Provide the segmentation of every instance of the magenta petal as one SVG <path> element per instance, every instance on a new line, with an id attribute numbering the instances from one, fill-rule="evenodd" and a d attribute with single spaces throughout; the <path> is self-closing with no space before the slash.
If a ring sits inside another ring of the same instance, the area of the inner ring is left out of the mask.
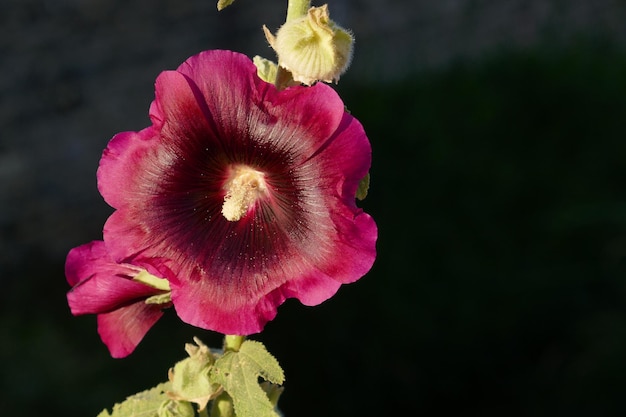
<path id="1" fill-rule="evenodd" d="M 94 273 L 94 266 L 90 264 L 91 262 L 108 258 L 108 255 L 103 241 L 93 241 L 70 250 L 66 259 L 65 272 L 68 283 L 72 286 L 74 286 Z"/>
<path id="2" fill-rule="evenodd" d="M 140 299 L 144 301 L 147 297 L 160 293 L 153 288 L 132 280 L 132 277 L 138 273 L 140 269 L 127 264 L 117 264 L 109 258 L 102 241 L 97 241 L 72 249 L 68 255 L 66 266 L 66 275 L 70 284 L 74 284 L 73 288 L 67 294 L 68 302 L 73 315 L 105 313 Z"/>
<path id="3" fill-rule="evenodd" d="M 132 353 L 149 329 L 156 323 L 163 313 L 158 306 L 146 304 L 142 301 L 135 303 L 118 309 L 109 313 L 98 315 L 98 331 L 102 340 L 108 348 L 113 358 L 121 358 L 127 356 Z"/>
<path id="4" fill-rule="evenodd" d="M 346 116 L 345 121 L 324 150 L 315 156 L 311 163 L 320 164 L 323 175 L 317 181 L 318 186 L 327 188 L 329 192 L 324 194 L 326 207 L 329 209 L 335 232 L 332 237 L 335 253 L 341 253 L 340 257 L 329 257 L 324 261 L 318 262 L 318 268 L 342 283 L 354 282 L 370 270 L 376 255 L 377 228 L 373 219 L 356 206 L 354 197 L 359 184 L 368 171 L 371 159 L 371 148 L 361 125 L 356 119 Z"/>
<path id="5" fill-rule="evenodd" d="M 312 276 L 289 281 L 283 286 L 262 296 L 255 302 L 234 309 L 227 303 L 217 303 L 213 300 L 220 297 L 208 297 L 208 289 L 199 289 L 195 287 L 198 292 L 194 292 L 187 290 L 178 291 L 174 288 L 172 296 L 177 313 L 182 320 L 203 328 L 216 329 L 225 334 L 252 334 L 260 332 L 266 323 L 274 319 L 277 313 L 277 307 L 288 298 L 298 298 L 304 305 L 316 305 L 326 300 L 334 295 L 342 284 L 321 272 Z"/>
<path id="6" fill-rule="evenodd" d="M 134 281 L 127 277 L 98 273 L 89 277 L 72 288 L 67 295 L 69 305 L 71 310 L 74 315 L 90 314 L 97 314 L 109 312 L 136 300 L 143 300 L 160 292 L 152 288 L 143 284 Z"/>
<path id="7" fill-rule="evenodd" d="M 145 299 L 164 292 L 133 280 L 133 278 L 145 268 L 125 263 L 118 263 L 113 260 L 103 241 L 95 241 L 70 250 L 66 263 L 66 274 L 68 281 L 73 287 L 67 294 L 68 303 L 73 315 L 97 314 L 101 338 L 109 348 L 113 357 L 122 357 L 128 355 L 137 345 L 149 329 L 162 314 L 161 310 L 165 305 L 146 304 Z"/>
<path id="8" fill-rule="evenodd" d="M 154 131 L 151 127 L 138 132 L 123 132 L 114 136 L 103 153 L 97 173 L 98 188 L 107 203 L 116 209 L 125 204 L 132 204 L 137 195 L 131 192 L 137 188 L 135 171 L 143 168 L 146 155 L 151 149 L 151 142 L 154 138 Z"/>
<path id="9" fill-rule="evenodd" d="M 307 157 L 314 153 L 335 130 L 341 121 L 344 113 L 344 104 L 333 89 L 321 83 L 311 87 L 298 86 L 279 92 L 273 86 L 259 79 L 256 75 L 257 69 L 250 59 L 243 55 L 229 51 L 214 50 L 203 52 L 190 58 L 178 68 L 179 72 L 189 77 L 203 95 L 198 101 L 206 104 L 221 138 L 243 138 L 252 127 L 263 135 L 257 139 L 274 142 L 275 147 L 290 149 L 299 148 L 298 153 L 303 157 Z M 309 140 L 300 140 L 303 136 Z"/>
<path id="10" fill-rule="evenodd" d="M 290 281 L 278 290 L 282 293 L 285 298 L 296 298 L 305 305 L 312 306 L 317 305 L 333 296 L 337 292 L 342 283 L 332 277 L 318 272 L 313 272 L 311 276 L 300 278 L 302 279 Z"/>
<path id="11" fill-rule="evenodd" d="M 128 217 L 133 215 L 133 211 L 116 210 L 107 220 L 103 229 L 103 233 L 107 248 L 111 258 L 121 262 L 126 259 L 130 258 L 143 251 L 145 246 L 145 241 L 149 238 L 143 229 L 135 226 L 133 222 Z"/>
<path id="12" fill-rule="evenodd" d="M 212 124 L 210 119 L 211 115 L 200 92 L 192 80 L 177 71 L 165 71 L 158 76 L 155 86 L 156 92 L 156 101 L 163 118 L 161 133 L 165 140 L 169 138 L 176 140 L 184 137 L 200 135 L 214 137 Z"/>

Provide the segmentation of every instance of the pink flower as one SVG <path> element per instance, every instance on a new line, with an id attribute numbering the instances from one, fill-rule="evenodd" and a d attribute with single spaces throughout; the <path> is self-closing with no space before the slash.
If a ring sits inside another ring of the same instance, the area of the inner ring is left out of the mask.
<path id="1" fill-rule="evenodd" d="M 132 259 L 135 264 L 155 266 L 155 274 L 170 282 L 172 302 L 179 317 L 189 324 L 227 334 L 245 335 L 259 332 L 267 322 L 275 317 L 278 306 L 287 298 L 296 298 L 306 305 L 316 305 L 333 296 L 342 284 L 354 282 L 369 271 L 375 258 L 376 226 L 372 218 L 355 205 L 356 188 L 370 168 L 371 148 L 360 122 L 344 111 L 344 105 L 333 89 L 320 83 L 312 87 L 294 87 L 281 91 L 258 78 L 253 62 L 243 55 L 228 51 L 207 51 L 188 59 L 175 71 L 162 72 L 156 80 L 156 97 L 149 111 L 153 125 L 139 132 L 122 132 L 113 138 L 104 152 L 98 172 L 99 190 L 107 202 L 116 209 L 104 226 L 104 241 L 111 258 L 118 264 Z"/>
<path id="2" fill-rule="evenodd" d="M 148 273 L 146 269 L 127 263 L 117 263 L 111 259 L 102 241 L 95 241 L 70 250 L 68 255 L 65 269 L 67 280 L 73 287 L 67 295 L 69 305 L 73 315 L 97 314 L 99 334 L 113 357 L 124 357 L 131 353 L 150 328 L 162 315 L 162 309 L 170 305 L 169 303 L 155 302 L 157 297 L 168 291 L 147 285 L 136 280 L 137 277 Z"/>

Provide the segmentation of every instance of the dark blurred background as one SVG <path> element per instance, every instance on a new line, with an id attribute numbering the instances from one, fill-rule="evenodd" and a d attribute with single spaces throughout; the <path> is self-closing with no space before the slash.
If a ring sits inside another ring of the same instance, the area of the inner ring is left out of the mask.
<path id="1" fill-rule="evenodd" d="M 371 191 L 362 206 L 376 218 L 380 230 L 378 259 L 371 273 L 319 307 L 309 308 L 290 300 L 257 339 L 263 341 L 284 366 L 288 382 L 280 405 L 287 417 L 420 415 L 541 416 L 625 415 L 626 377 L 626 3 L 608 0 L 395 0 L 331 0 L 331 17 L 354 31 L 357 41 L 353 66 L 336 87 L 353 114 L 363 122 L 374 147 Z M 94 317 L 72 318 L 65 302 L 64 258 L 69 248 L 100 238 L 102 225 L 111 211 L 96 191 L 95 172 L 102 149 L 116 132 L 145 128 L 155 79 L 160 70 L 176 68 L 187 57 L 205 49 L 220 48 L 273 57 L 260 29 L 263 23 L 275 30 L 282 23 L 286 1 L 239 0 L 219 15 L 212 0 L 3 0 L 0 4 L 0 404 L 1 415 L 95 416 L 101 409 L 166 379 L 167 367 L 185 356 L 183 345 L 195 335 L 218 347 L 220 336 L 181 324 L 172 311 L 152 329 L 134 354 L 124 360 L 111 359 L 97 335 Z"/>

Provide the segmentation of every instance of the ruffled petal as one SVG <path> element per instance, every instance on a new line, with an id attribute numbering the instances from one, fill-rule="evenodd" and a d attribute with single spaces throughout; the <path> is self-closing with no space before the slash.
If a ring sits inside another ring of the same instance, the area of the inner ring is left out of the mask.
<path id="1" fill-rule="evenodd" d="M 104 343 L 108 346 L 113 357 L 122 357 L 131 353 L 149 329 L 161 316 L 165 305 L 145 304 L 148 297 L 164 292 L 132 280 L 144 268 L 129 264 L 120 264 L 113 261 L 103 241 L 95 241 L 70 250 L 66 263 L 66 274 L 68 281 L 73 287 L 67 294 L 68 303 L 73 315 L 97 314 L 99 332 Z"/>
<path id="2" fill-rule="evenodd" d="M 146 298 L 162 292 L 146 285 L 132 280 L 142 269 L 129 264 L 118 264 L 111 259 L 103 241 L 95 241 L 88 244 L 72 249 L 68 255 L 66 263 L 66 274 L 68 282 L 74 286 L 67 295 L 69 305 L 74 315 L 105 313 L 138 300 L 145 300 Z"/>
<path id="3" fill-rule="evenodd" d="M 93 274 L 98 267 L 104 266 L 107 264 L 92 264 L 93 261 L 109 258 L 103 241 L 93 241 L 72 249 L 68 254 L 65 265 L 65 273 L 68 283 L 73 286 L 86 279 Z"/>
<path id="4" fill-rule="evenodd" d="M 159 319 L 163 313 L 160 306 L 147 304 L 142 301 L 139 301 L 105 314 L 98 315 L 98 333 L 114 358 L 121 358 L 127 356 L 132 353 L 148 331 Z"/>
<path id="5" fill-rule="evenodd" d="M 302 158 L 307 158 L 318 150 L 336 129 L 342 119 L 344 112 L 344 105 L 337 93 L 330 87 L 321 83 L 311 87 L 295 86 L 279 92 L 274 87 L 257 77 L 256 68 L 252 61 L 244 55 L 230 51 L 214 50 L 203 52 L 190 58 L 178 68 L 179 72 L 186 75 L 197 87 L 203 96 L 197 100 L 204 103 L 214 122 L 217 135 L 232 146 L 237 146 L 241 143 L 250 150 L 259 142 L 269 144 L 276 149 L 287 151 Z M 240 143 L 232 143 L 233 139 Z"/>
<path id="6" fill-rule="evenodd" d="M 187 138 L 203 137 L 206 146 L 218 146 L 214 122 L 210 111 L 201 93 L 194 82 L 182 73 L 174 71 L 165 71 L 158 76 L 155 86 L 156 92 L 156 102 L 162 116 L 161 139 L 165 148 L 172 146 L 184 146 Z M 173 147 L 172 152 L 177 151 Z"/>
<path id="7" fill-rule="evenodd" d="M 144 300 L 151 296 L 160 293 L 149 286 L 134 281 L 128 277 L 120 274 L 129 274 L 126 268 L 121 267 L 111 273 L 98 273 L 91 275 L 72 288 L 67 295 L 68 302 L 73 315 L 94 314 L 99 314 L 109 312 L 124 306 L 137 300 Z"/>
<path id="8" fill-rule="evenodd" d="M 320 177 L 306 186 L 322 188 L 323 203 L 330 214 L 328 227 L 331 232 L 319 238 L 320 245 L 327 245 L 333 249 L 325 252 L 325 258 L 316 258 L 314 263 L 318 269 L 338 281 L 344 283 L 354 282 L 370 270 L 376 257 L 377 228 L 373 219 L 355 205 L 355 196 L 359 183 L 368 172 L 371 162 L 371 146 L 360 123 L 353 117 L 346 114 L 340 127 L 327 143 L 325 147 L 306 163 L 316 165 L 316 170 L 321 173 Z M 319 234 L 323 228 L 311 229 L 312 234 Z M 341 252 L 340 258 L 334 255 Z"/>
<path id="9" fill-rule="evenodd" d="M 103 153 L 97 173 L 98 188 L 107 203 L 115 208 L 120 208 L 125 205 L 132 205 L 137 199 L 143 197 L 138 192 L 137 172 L 143 168 L 151 150 L 156 136 L 154 129 L 150 127 L 139 132 L 123 132 L 114 136 Z"/>

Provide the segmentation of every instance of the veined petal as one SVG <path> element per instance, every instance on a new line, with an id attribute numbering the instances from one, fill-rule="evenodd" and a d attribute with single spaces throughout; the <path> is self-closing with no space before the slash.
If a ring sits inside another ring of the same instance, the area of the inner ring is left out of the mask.
<path id="1" fill-rule="evenodd" d="M 156 135 L 154 129 L 150 127 L 138 132 L 123 132 L 114 136 L 103 153 L 97 172 L 98 188 L 107 203 L 116 209 L 126 204 L 131 204 L 137 196 L 131 192 L 137 187 L 135 171 L 142 168 L 146 158 L 152 150 L 152 141 L 156 140 Z"/>
<path id="2" fill-rule="evenodd" d="M 256 74 L 257 68 L 250 59 L 243 55 L 228 51 L 213 50 L 203 52 L 190 58 L 177 69 L 187 76 L 197 86 L 216 125 L 220 138 L 231 143 L 236 137 L 237 144 L 244 139 L 248 139 L 243 145 L 252 147 L 258 141 L 270 144 L 276 148 L 287 151 L 295 149 L 295 153 L 305 157 L 314 153 L 337 128 L 344 114 L 344 104 L 333 89 L 323 84 L 307 87 L 297 86 L 278 92 L 273 85 L 261 80 Z"/>
<path id="3" fill-rule="evenodd" d="M 136 281 L 132 279 L 147 269 L 128 263 L 117 263 L 111 257 L 103 241 L 95 241 L 70 250 L 66 263 L 66 274 L 68 281 L 73 287 L 67 294 L 68 303 L 73 315 L 98 314 L 99 329 L 102 339 L 109 348 L 113 357 L 125 356 L 133 350 L 148 330 L 158 319 L 167 305 L 145 303 L 149 297 L 165 293 L 164 291 Z"/>
<path id="4" fill-rule="evenodd" d="M 98 332 L 102 340 L 110 351 L 112 357 L 117 358 L 125 357 L 132 353 L 148 331 L 158 320 L 163 314 L 162 309 L 156 305 L 146 304 L 142 300 L 110 312 L 98 315 Z"/>
<path id="5" fill-rule="evenodd" d="M 93 314 L 99 314 L 108 312 L 124 306 L 132 302 L 145 299 L 160 292 L 146 285 L 136 282 L 131 279 L 117 275 L 103 274 L 102 273 L 92 275 L 75 286 L 70 290 L 67 296 L 71 310 L 74 315 Z M 121 272 L 125 272 L 120 267 Z"/>

